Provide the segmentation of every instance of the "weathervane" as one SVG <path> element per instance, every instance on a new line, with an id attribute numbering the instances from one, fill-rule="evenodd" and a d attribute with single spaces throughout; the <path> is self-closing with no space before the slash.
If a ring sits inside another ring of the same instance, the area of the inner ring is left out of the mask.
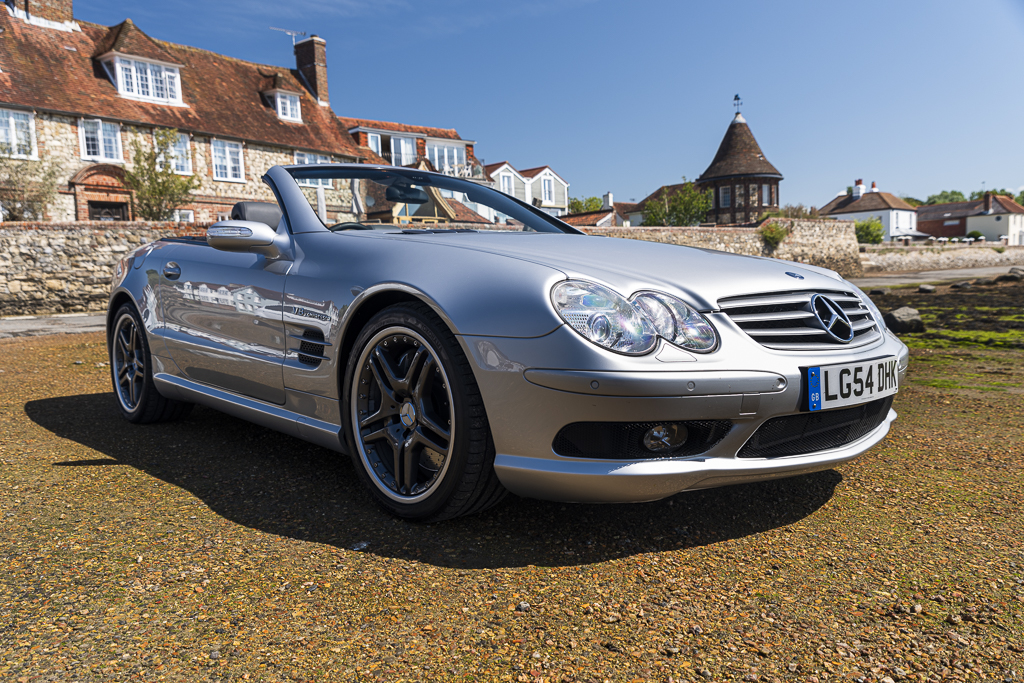
<path id="1" fill-rule="evenodd" d="M 739 114 L 742 103 L 740 97 L 737 93 L 734 97 L 733 102 L 734 106 L 736 109 L 737 114 Z"/>
<path id="2" fill-rule="evenodd" d="M 274 30 L 282 32 L 288 35 L 292 38 L 293 45 L 295 45 L 296 36 L 301 36 L 305 37 L 307 35 L 306 32 L 295 31 L 291 30 L 273 27 L 269 27 L 271 31 Z"/>

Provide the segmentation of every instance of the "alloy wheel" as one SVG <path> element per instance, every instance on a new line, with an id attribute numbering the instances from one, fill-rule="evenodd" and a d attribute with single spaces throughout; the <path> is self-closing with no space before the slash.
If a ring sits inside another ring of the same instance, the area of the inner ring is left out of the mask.
<path id="1" fill-rule="evenodd" d="M 132 412 L 138 407 L 145 383 L 145 353 L 139 328 L 131 315 L 122 315 L 119 319 L 115 330 L 112 348 L 112 361 L 118 398 L 125 410 Z"/>
<path id="2" fill-rule="evenodd" d="M 444 477 L 451 460 L 454 442 L 452 396 L 449 380 L 436 352 L 420 334 L 404 327 L 393 327 L 379 331 L 363 348 L 352 387 L 352 406 L 356 447 L 373 483 L 389 498 L 404 503 L 412 503 L 427 497 Z"/>

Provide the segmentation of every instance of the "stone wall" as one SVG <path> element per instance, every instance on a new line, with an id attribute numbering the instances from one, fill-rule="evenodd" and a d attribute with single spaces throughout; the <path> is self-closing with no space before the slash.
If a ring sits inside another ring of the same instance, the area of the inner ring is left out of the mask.
<path id="1" fill-rule="evenodd" d="M 85 222 L 63 223 L 0 223 L 0 316 L 105 310 L 108 300 L 112 268 L 125 253 L 139 246 L 169 235 L 201 234 L 207 226 L 183 223 L 102 222 Z"/>
<path id="2" fill-rule="evenodd" d="M 872 272 L 897 272 L 939 270 L 963 268 L 1024 265 L 1024 246 L 983 246 L 975 244 L 970 246 L 951 246 L 939 247 L 935 246 L 917 247 L 868 246 L 863 254 L 865 270 Z"/>
<path id="3" fill-rule="evenodd" d="M 204 234 L 207 223 L 97 222 L 82 221 L 65 223 L 0 223 L 0 316 L 91 311 L 103 311 L 107 304 L 112 268 L 125 252 L 165 236 Z M 841 221 L 777 220 L 792 231 L 773 254 L 769 252 L 756 228 L 585 228 L 592 234 L 687 245 L 743 254 L 769 256 L 836 269 L 845 275 L 859 274 L 859 261 L 852 223 Z M 477 227 L 472 224 L 460 226 L 453 224 L 448 227 Z"/>
<path id="4" fill-rule="evenodd" d="M 763 256 L 824 267 L 835 270 L 845 277 L 854 277 L 862 274 L 853 221 L 785 219 L 773 219 L 770 221 L 786 227 L 791 231 L 773 253 L 765 244 L 757 227 L 609 227 L 605 228 L 585 227 L 580 228 L 589 234 L 621 238 L 646 240 L 705 248 L 746 255 Z"/>

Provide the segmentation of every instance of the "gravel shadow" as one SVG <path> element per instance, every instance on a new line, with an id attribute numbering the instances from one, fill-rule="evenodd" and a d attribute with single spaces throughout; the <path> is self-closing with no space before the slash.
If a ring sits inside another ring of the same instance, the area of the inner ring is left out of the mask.
<path id="1" fill-rule="evenodd" d="M 197 407 L 186 421 L 137 427 L 120 418 L 112 392 L 42 399 L 26 403 L 25 412 L 32 421 L 60 437 L 82 444 L 112 458 L 53 462 L 70 476 L 93 467 L 130 466 L 193 494 L 216 513 L 236 523 L 281 536 L 394 558 L 456 568 L 499 568 L 528 566 L 576 566 L 643 553 L 702 546 L 786 526 L 815 512 L 830 500 L 842 477 L 834 470 L 769 482 L 685 493 L 654 503 L 623 505 L 558 504 L 509 496 L 501 505 L 483 514 L 433 525 L 412 524 L 393 519 L 379 508 L 362 488 L 347 457 L 210 409 Z"/>

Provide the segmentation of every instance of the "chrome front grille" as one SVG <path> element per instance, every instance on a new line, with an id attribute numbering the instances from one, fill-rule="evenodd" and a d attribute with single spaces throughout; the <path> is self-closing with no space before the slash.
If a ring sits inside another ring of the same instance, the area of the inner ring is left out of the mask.
<path id="1" fill-rule="evenodd" d="M 793 291 L 728 298 L 719 301 L 719 308 L 731 318 L 743 331 L 760 344 L 772 349 L 798 351 L 839 350 L 867 345 L 880 339 L 881 331 L 862 301 L 853 292 L 837 291 Z M 811 301 L 816 294 L 826 297 L 842 308 L 849 318 L 854 337 L 848 342 L 839 341 L 828 333 L 812 308 Z"/>

